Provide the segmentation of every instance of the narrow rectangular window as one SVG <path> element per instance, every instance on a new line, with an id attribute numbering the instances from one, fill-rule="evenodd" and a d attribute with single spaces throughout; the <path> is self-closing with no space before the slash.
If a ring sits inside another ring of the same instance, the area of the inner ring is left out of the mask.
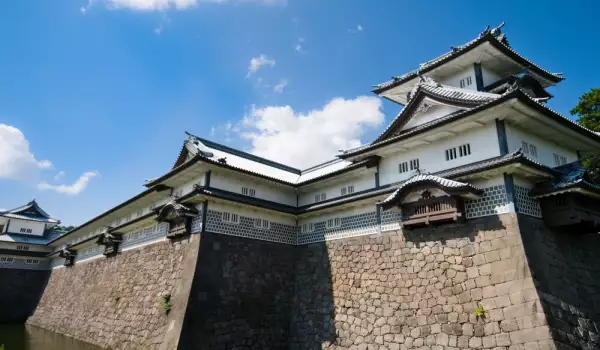
<path id="1" fill-rule="evenodd" d="M 346 195 L 347 189 L 348 188 L 345 187 L 341 188 L 341 193 L 342 197 L 344 195 Z"/>
<path id="2" fill-rule="evenodd" d="M 320 198 L 321 202 L 322 201 L 326 200 L 326 193 L 321 193 Z"/>
<path id="3" fill-rule="evenodd" d="M 310 232 L 314 231 L 314 224 L 312 223 L 303 223 L 301 227 L 301 232 L 304 233 Z"/>
<path id="4" fill-rule="evenodd" d="M 462 79 L 460 81 L 460 87 L 463 88 L 465 87 L 465 81 L 466 80 Z"/>
<path id="5" fill-rule="evenodd" d="M 14 258 L 10 257 L 6 257 L 2 256 L 1 258 L 0 256 L 0 262 L 11 263 L 14 261 Z"/>
<path id="6" fill-rule="evenodd" d="M 563 155 L 559 155 L 555 153 L 554 154 L 554 161 L 556 166 L 558 166 L 563 165 L 567 163 L 567 161 L 566 157 L 562 156 Z"/>
<path id="7" fill-rule="evenodd" d="M 408 162 L 403 162 L 399 164 L 399 173 L 403 173 L 408 171 Z"/>
<path id="8" fill-rule="evenodd" d="M 419 159 L 412 159 L 414 160 L 410 160 L 410 171 L 419 169 Z"/>
<path id="9" fill-rule="evenodd" d="M 448 149 L 444 152 L 446 152 L 446 160 L 449 161 L 454 159 L 458 157 L 457 156 L 456 147 Z"/>
<path id="10" fill-rule="evenodd" d="M 255 197 L 256 193 L 255 189 L 249 189 L 249 196 Z"/>
<path id="11" fill-rule="evenodd" d="M 537 148 L 535 145 L 522 141 L 522 146 L 521 148 L 523 152 L 524 153 L 530 156 L 538 158 L 537 157 Z"/>
<path id="12" fill-rule="evenodd" d="M 472 79 L 470 76 L 466 78 L 466 85 L 468 86 L 472 84 Z"/>
<path id="13" fill-rule="evenodd" d="M 347 191 L 349 194 L 354 193 L 354 187 L 355 186 L 351 185 L 349 187 L 348 185 Z"/>
<path id="14" fill-rule="evenodd" d="M 315 202 L 319 202 L 320 200 L 320 195 L 318 194 L 316 195 L 315 196 Z"/>
<path id="15" fill-rule="evenodd" d="M 143 210 L 139 210 L 136 215 L 138 216 L 136 217 L 138 217 L 142 216 L 143 212 Z"/>
<path id="16" fill-rule="evenodd" d="M 26 259 L 25 263 L 28 264 L 38 264 L 39 262 L 39 260 L 37 259 Z"/>

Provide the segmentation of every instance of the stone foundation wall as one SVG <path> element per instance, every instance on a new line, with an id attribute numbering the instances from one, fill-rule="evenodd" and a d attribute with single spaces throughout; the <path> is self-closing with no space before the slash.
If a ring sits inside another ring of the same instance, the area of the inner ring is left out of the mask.
<path id="1" fill-rule="evenodd" d="M 290 349 L 370 349 L 387 350 L 419 348 L 424 349 L 546 349 L 554 346 L 542 307 L 531 276 L 519 231 L 516 214 L 506 214 L 501 216 L 472 219 L 465 224 L 383 234 L 309 245 L 297 248 L 296 259 L 295 295 L 293 300 Z M 485 317 L 477 317 L 474 312 L 480 304 L 485 311 Z"/>
<path id="2" fill-rule="evenodd" d="M 290 311 L 294 282 L 293 268 L 294 254 L 294 246 L 206 232 L 202 234 L 195 275 L 179 347 L 181 349 L 288 349 Z"/>
<path id="3" fill-rule="evenodd" d="M 27 323 L 105 347 L 116 349 L 142 348 L 147 349 L 159 348 L 169 337 L 167 331 L 176 328 L 178 324 L 177 315 L 183 315 L 189 295 L 189 288 L 185 288 L 185 276 L 190 271 L 189 260 L 195 261 L 199 239 L 197 235 L 178 242 L 166 241 L 123 252 L 114 257 L 96 259 L 89 261 L 80 262 L 71 267 L 52 270 L 46 289 L 33 316 L 29 318 Z M 159 296 L 170 294 L 173 307 L 168 316 L 159 305 Z M 169 343 L 176 344 L 179 333 Z"/>
<path id="4" fill-rule="evenodd" d="M 520 216 L 519 221 L 525 247 L 535 284 L 541 299 L 541 303 L 551 329 L 554 340 L 564 348 L 589 349 L 600 349 L 600 233 L 584 234 L 570 231 L 560 232 L 551 230 L 544 226 L 542 220 L 530 217 Z"/>
<path id="5" fill-rule="evenodd" d="M 0 279 L 1 283 L 0 292 L 0 323 L 23 323 L 34 311 L 41 297 L 49 276 L 49 271 L 36 270 L 0 268 Z"/>

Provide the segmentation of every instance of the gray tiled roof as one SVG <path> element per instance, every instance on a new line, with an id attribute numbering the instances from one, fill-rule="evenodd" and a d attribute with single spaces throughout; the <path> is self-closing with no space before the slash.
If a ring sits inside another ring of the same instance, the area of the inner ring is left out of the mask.
<path id="1" fill-rule="evenodd" d="M 530 192 L 534 196 L 540 196 L 550 194 L 557 192 L 562 192 L 569 189 L 576 188 L 584 188 L 593 191 L 600 191 L 600 186 L 590 181 L 587 176 L 585 167 L 581 161 L 577 161 L 553 168 L 557 174 L 553 180 L 549 185 L 536 187 Z"/>
<path id="2" fill-rule="evenodd" d="M 501 33 L 500 28 L 502 25 L 491 30 L 487 29 L 476 38 L 460 46 L 453 47 L 452 50 L 441 55 L 420 65 L 418 69 L 409 72 L 400 76 L 396 76 L 392 80 L 376 85 L 376 91 L 388 88 L 399 84 L 402 82 L 415 77 L 422 73 L 434 68 L 440 64 L 460 55 L 485 41 L 492 40 L 503 47 L 507 51 L 522 61 L 526 66 L 535 68 L 559 81 L 563 79 L 563 78 L 560 74 L 548 72 L 534 64 L 534 63 L 518 53 L 509 46 L 505 34 Z"/>
<path id="3" fill-rule="evenodd" d="M 385 200 L 380 203 L 385 204 L 394 201 L 404 188 L 410 185 L 418 183 L 428 182 L 432 182 L 438 185 L 443 188 L 452 189 L 471 189 L 475 191 L 481 191 L 481 190 L 467 183 L 460 182 L 452 180 L 438 176 L 429 174 L 418 174 L 405 181 L 389 196 Z"/>

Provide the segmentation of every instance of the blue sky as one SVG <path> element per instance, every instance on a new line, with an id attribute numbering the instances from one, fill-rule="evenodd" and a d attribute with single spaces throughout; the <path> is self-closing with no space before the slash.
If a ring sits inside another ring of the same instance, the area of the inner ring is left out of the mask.
<path id="1" fill-rule="evenodd" d="M 555 96 L 549 106 L 566 115 L 581 94 L 599 85 L 596 17 L 600 7 L 596 1 L 564 2 L 487 1 L 484 7 L 480 1 L 445 2 L 285 0 L 102 0 L 26 1 L 0 2 L 0 125 L 0 208 L 12 208 L 35 197 L 44 209 L 67 224 L 79 224 L 139 192 L 145 179 L 160 175 L 172 167 L 187 130 L 198 135 L 302 167 L 311 162 L 333 157 L 335 149 L 372 140 L 401 107 L 372 97 L 370 86 L 417 67 L 421 63 L 475 37 L 485 26 L 507 21 L 503 29 L 515 49 L 549 71 L 563 72 L 567 79 L 551 91 Z M 293 137 L 314 146 L 307 153 Z M 180 8 L 160 7 L 178 2 Z"/>

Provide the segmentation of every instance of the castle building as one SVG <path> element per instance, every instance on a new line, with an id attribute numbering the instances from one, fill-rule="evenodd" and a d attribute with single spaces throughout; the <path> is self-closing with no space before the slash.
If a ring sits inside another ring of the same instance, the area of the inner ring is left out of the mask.
<path id="1" fill-rule="evenodd" d="M 61 221 L 53 218 L 42 209 L 34 199 L 32 201 L 24 205 L 14 209 L 0 212 L 0 268 L 19 269 L 32 269 L 43 270 L 49 268 L 47 256 L 53 249 L 46 245 L 50 241 L 60 236 L 61 232 L 56 231 L 55 228 Z"/>
<path id="2" fill-rule="evenodd" d="M 201 331 L 182 333 L 180 340 L 205 335 L 205 345 L 196 348 L 286 348 L 319 348 L 328 342 L 344 349 L 369 343 L 392 349 L 395 345 L 488 348 L 531 343 L 541 346 L 568 334 L 548 329 L 548 319 L 533 319 L 543 312 L 509 316 L 536 305 L 554 298 L 540 292 L 516 304 L 496 290 L 514 279 L 526 290 L 534 289 L 530 271 L 541 248 L 523 253 L 523 243 L 543 230 L 583 234 L 597 232 L 600 225 L 600 187 L 588 181 L 580 159 L 600 151 L 600 136 L 550 109 L 545 103 L 553 97 L 546 89 L 563 81 L 562 75 L 548 71 L 514 51 L 501 27 L 484 30 L 474 39 L 420 65 L 418 69 L 377 85 L 372 92 L 398 104 L 399 113 L 376 139 L 367 144 L 332 155 L 333 160 L 302 170 L 188 134 L 170 171 L 145 183 L 146 190 L 45 244 L 51 250 L 44 258 L 52 272 L 49 284 L 31 322 L 44 327 L 77 335 L 96 334 L 95 341 L 112 346 L 120 344 L 116 339 L 150 347 L 159 343 L 143 332 L 122 334 L 120 329 L 78 330 L 79 313 L 59 320 L 56 303 L 69 310 L 67 295 L 81 296 L 86 285 L 72 285 L 76 295 L 62 286 L 91 276 L 80 271 L 91 265 L 102 284 L 88 283 L 118 301 L 139 290 L 137 286 L 101 288 L 118 280 L 125 284 L 151 277 L 145 267 L 160 259 L 162 266 L 179 266 L 169 273 L 184 281 L 183 262 L 192 259 L 191 282 L 183 282 L 190 291 L 185 316 L 171 324 Z M 200 246 L 194 253 L 164 261 L 158 248 L 197 237 Z M 576 302 L 579 290 L 568 294 L 571 305 L 586 322 L 599 321 Z M 479 327 L 471 314 L 480 302 L 490 311 L 490 318 Z M 572 254 L 557 271 L 542 270 L 536 277 L 550 284 L 563 283 L 543 276 L 561 271 L 576 254 Z M 580 289 L 596 290 L 591 310 L 599 311 L 597 280 Z M 316 287 L 325 277 L 324 267 L 331 271 L 329 287 Z M 570 322 L 571 330 L 581 326 L 589 337 L 599 332 Z M 386 268 L 395 273 L 374 280 Z M 159 339 L 165 331 L 160 327 L 152 331 Z M 107 312 L 99 306 L 92 317 Z M 119 275 L 131 265 L 137 270 Z M 394 317 L 403 323 L 386 325 Z M 229 330 L 222 335 L 217 327 L 222 325 Z M 78 310 L 92 307 L 80 302 Z M 285 307 L 273 304 L 285 299 Z M 149 290 L 161 290 L 153 283 Z M 440 238 L 440 232 L 453 232 Z"/>

